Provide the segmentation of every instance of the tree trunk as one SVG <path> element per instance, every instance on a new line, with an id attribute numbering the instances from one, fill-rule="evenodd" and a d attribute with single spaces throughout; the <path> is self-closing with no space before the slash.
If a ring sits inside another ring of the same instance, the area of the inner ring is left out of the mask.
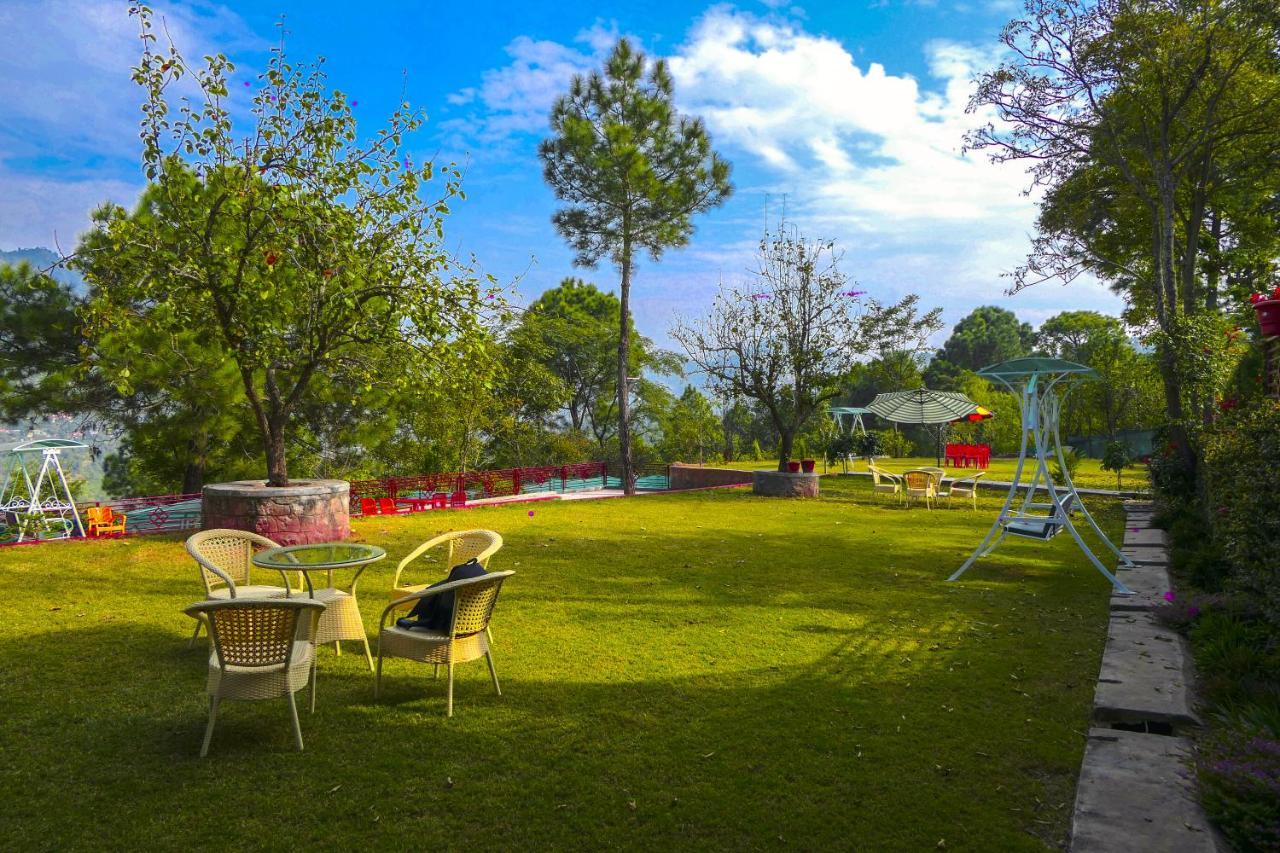
<path id="1" fill-rule="evenodd" d="M 200 430 L 188 440 L 188 455 L 183 477 L 181 494 L 192 494 L 200 492 L 203 486 L 206 464 L 206 454 L 208 442 L 208 433 Z"/>
<path id="2" fill-rule="evenodd" d="M 780 429 L 780 437 L 778 471 L 785 472 L 788 470 L 788 464 L 793 450 L 794 438 L 794 430 L 786 431 Z"/>
<path id="3" fill-rule="evenodd" d="M 629 297 L 632 260 L 630 238 L 625 236 L 621 261 L 620 304 L 620 329 L 618 351 L 617 393 L 619 416 L 619 445 L 624 495 L 633 495 L 635 491 L 629 417 L 630 413 L 628 373 L 629 357 Z"/>
<path id="4" fill-rule="evenodd" d="M 270 422 L 269 431 L 266 437 L 266 457 L 268 473 L 267 486 L 289 486 L 285 441 L 285 427 L 284 419 Z"/>

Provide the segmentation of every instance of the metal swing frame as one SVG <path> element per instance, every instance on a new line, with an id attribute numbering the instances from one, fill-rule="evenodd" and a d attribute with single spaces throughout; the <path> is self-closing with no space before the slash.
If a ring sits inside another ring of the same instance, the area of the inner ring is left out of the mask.
<path id="1" fill-rule="evenodd" d="M 3 486 L 0 490 L 0 513 L 20 516 L 38 513 L 42 516 L 41 524 L 48 530 L 52 521 L 63 527 L 61 534 L 50 538 L 59 539 L 70 538 L 74 535 L 85 537 L 85 530 L 59 460 L 60 451 L 68 449 L 89 449 L 86 445 L 67 439 L 43 439 L 16 446 L 11 450 L 12 460 Z M 42 459 L 35 480 L 31 478 L 25 455 L 40 452 Z M 26 525 L 19 524 L 18 542 L 22 542 L 28 534 Z M 47 481 L 49 496 L 42 499 L 41 495 Z"/>
<path id="2" fill-rule="evenodd" d="M 1013 481 L 1000 512 L 985 537 L 961 567 L 949 577 L 949 581 L 956 581 L 979 559 L 988 555 L 1010 534 L 1009 522 L 1030 521 L 1043 523 L 1044 536 L 1013 530 L 1013 535 L 1047 541 L 1065 528 L 1094 566 L 1112 585 L 1118 595 L 1133 595 L 1132 591 L 1103 564 L 1085 542 L 1071 517 L 1077 508 L 1095 533 L 1128 569 L 1135 565 L 1104 533 L 1081 499 L 1066 465 L 1059 429 L 1061 406 L 1079 378 L 1097 375 L 1091 368 L 1061 360 L 1028 358 L 986 367 L 977 374 L 999 382 L 1020 397 L 1021 429 L 1021 446 Z M 1034 443 L 1035 467 L 1020 508 L 1011 511 L 1021 485 L 1027 460 L 1029 443 Z M 1062 485 L 1055 484 L 1047 462 L 1052 451 L 1062 473 Z M 1036 491 L 1043 487 L 1049 495 L 1049 503 L 1036 503 Z M 1049 515 L 1034 514 L 1033 510 L 1049 510 Z"/>

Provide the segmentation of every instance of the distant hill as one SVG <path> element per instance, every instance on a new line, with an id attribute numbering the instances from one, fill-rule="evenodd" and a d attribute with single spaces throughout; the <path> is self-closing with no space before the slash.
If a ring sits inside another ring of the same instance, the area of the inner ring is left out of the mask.
<path id="1" fill-rule="evenodd" d="M 59 255 L 48 248 L 36 247 L 4 251 L 0 249 L 0 264 L 15 265 L 26 262 L 38 269 L 46 269 L 59 262 Z M 83 294 L 86 290 L 86 284 L 79 273 L 62 267 L 56 267 L 49 272 L 54 279 L 72 287 L 77 294 Z"/>

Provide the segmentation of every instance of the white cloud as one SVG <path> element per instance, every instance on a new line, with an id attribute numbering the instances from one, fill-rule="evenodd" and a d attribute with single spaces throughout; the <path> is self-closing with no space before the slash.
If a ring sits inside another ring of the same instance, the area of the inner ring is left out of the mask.
<path id="1" fill-rule="evenodd" d="M 110 0 L 8 0 L 0 5 L 0 79 L 6 82 L 0 110 L 0 246 L 53 245 L 54 233 L 65 250 L 74 245 L 76 235 L 88 225 L 90 210 L 108 199 L 128 205 L 135 199 L 141 182 L 137 165 L 140 92 L 129 76 L 140 52 L 137 19 L 128 15 L 129 4 Z M 183 3 L 157 4 L 155 11 L 189 61 L 196 62 L 205 54 L 263 47 L 238 16 L 219 5 L 193 0 Z"/>

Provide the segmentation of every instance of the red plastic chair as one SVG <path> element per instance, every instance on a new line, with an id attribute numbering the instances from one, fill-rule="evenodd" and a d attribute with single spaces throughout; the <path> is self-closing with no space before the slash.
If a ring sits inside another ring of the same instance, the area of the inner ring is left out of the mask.
<path id="1" fill-rule="evenodd" d="M 448 493 L 440 492 L 435 492 L 431 498 L 431 505 L 432 509 L 442 509 L 447 508 L 449 499 Z"/>
<path id="2" fill-rule="evenodd" d="M 380 498 L 378 501 L 380 514 L 399 514 L 402 510 L 392 498 Z"/>
<path id="3" fill-rule="evenodd" d="M 467 493 L 463 490 L 458 490 L 450 495 L 450 507 L 463 507 L 466 505 L 467 497 Z"/>
<path id="4" fill-rule="evenodd" d="M 377 502 L 371 498 L 361 498 L 360 501 L 361 514 L 367 516 L 380 514 Z"/>

